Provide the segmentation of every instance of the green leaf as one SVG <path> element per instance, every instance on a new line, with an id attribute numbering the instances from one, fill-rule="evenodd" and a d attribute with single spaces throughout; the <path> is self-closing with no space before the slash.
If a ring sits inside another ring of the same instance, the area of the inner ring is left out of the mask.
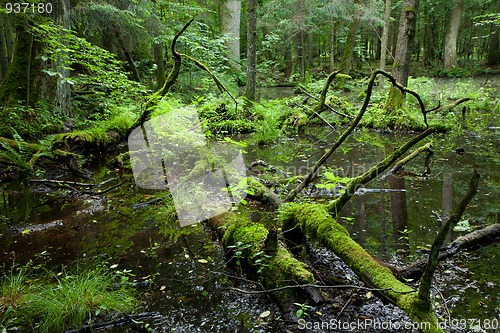
<path id="1" fill-rule="evenodd" d="M 50 76 L 55 76 L 59 74 L 59 73 L 49 70 L 43 70 L 43 72 L 44 72 Z"/>

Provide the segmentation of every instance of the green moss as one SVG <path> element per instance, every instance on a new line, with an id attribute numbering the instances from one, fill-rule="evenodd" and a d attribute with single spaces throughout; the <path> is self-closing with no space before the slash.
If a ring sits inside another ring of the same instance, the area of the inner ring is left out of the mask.
<path id="1" fill-rule="evenodd" d="M 248 221 L 238 221 L 233 219 L 232 224 L 229 220 L 230 224 L 223 237 L 223 243 L 225 247 L 231 246 L 239 242 L 243 244 L 247 244 L 252 245 L 247 252 L 250 253 L 253 251 L 259 251 L 263 247 L 263 243 L 267 237 L 268 231 L 263 225 L 259 223 L 255 223 Z"/>
<path id="2" fill-rule="evenodd" d="M 416 291 L 395 278 L 390 269 L 381 265 L 368 253 L 350 237 L 346 229 L 338 223 L 329 215 L 327 206 L 317 204 L 287 204 L 282 207 L 279 218 L 285 228 L 290 228 L 297 225 L 310 236 L 316 239 L 335 253 L 359 276 L 371 287 L 384 289 L 383 294 L 390 300 L 406 311 L 411 318 L 417 321 L 434 323 L 427 332 L 440 332 L 435 325 L 436 321 L 430 305 L 418 299 Z"/>
<path id="3" fill-rule="evenodd" d="M 314 283 L 315 279 L 313 274 L 307 270 L 307 266 L 302 262 L 296 259 L 285 247 L 280 241 L 278 245 L 276 254 L 269 259 L 267 268 L 263 272 L 263 282 L 268 287 L 277 287 L 290 285 L 292 280 L 293 282 L 299 284 L 307 284 Z"/>

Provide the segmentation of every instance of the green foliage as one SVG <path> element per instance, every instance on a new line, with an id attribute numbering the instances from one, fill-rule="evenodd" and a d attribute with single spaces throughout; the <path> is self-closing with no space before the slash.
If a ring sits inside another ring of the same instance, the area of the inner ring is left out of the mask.
<path id="1" fill-rule="evenodd" d="M 38 277 L 30 274 L 26 268 L 21 268 L 0 280 L 0 328 L 11 329 L 28 324 L 34 332 L 59 332 L 71 327 L 78 327 L 87 321 L 93 321 L 95 317 L 101 318 L 114 312 L 128 312 L 135 308 L 138 304 L 131 290 L 123 288 L 114 288 L 115 277 L 109 273 L 101 269 L 82 271 L 71 273 L 64 271 L 58 274 L 51 273 L 47 276 Z"/>
<path id="2" fill-rule="evenodd" d="M 223 137 L 227 135 L 234 135 L 251 132 L 254 130 L 254 124 L 249 122 L 242 110 L 237 107 L 231 99 L 225 96 L 221 98 L 217 98 L 212 95 L 208 95 L 203 101 L 195 100 L 195 104 L 198 108 L 200 118 L 208 136 Z M 242 104 L 240 100 L 239 104 Z"/>
<path id="3" fill-rule="evenodd" d="M 296 315 L 297 319 L 303 318 L 304 317 L 309 316 L 309 315 L 308 311 L 312 309 L 313 307 L 308 305 L 305 303 L 292 303 L 295 305 L 299 307 L 300 308 L 296 311 Z"/>
<path id="4" fill-rule="evenodd" d="M 227 249 L 234 251 L 232 259 L 234 258 L 236 261 L 236 265 L 239 266 L 241 265 L 241 261 L 244 257 L 244 251 L 248 249 L 252 246 L 249 244 L 244 244 L 243 242 L 239 241 L 233 245 L 231 245 L 227 246 Z"/>
<path id="5" fill-rule="evenodd" d="M 72 31 L 54 24 L 48 23 L 30 27 L 30 33 L 44 45 L 44 51 L 38 56 L 44 63 L 55 65 L 55 70 L 49 69 L 43 70 L 47 75 L 57 77 L 61 82 L 70 84 L 74 90 L 91 89 L 90 97 L 86 95 L 80 99 L 78 106 L 90 108 L 93 103 L 97 103 L 102 110 L 118 103 L 129 102 L 138 98 L 148 91 L 140 84 L 128 79 L 121 62 L 117 60 L 115 55 L 97 46 L 78 36 Z M 71 78 L 66 77 L 64 71 L 71 71 Z"/>
<path id="6" fill-rule="evenodd" d="M 57 132 L 62 128 L 63 121 L 61 115 L 53 112 L 49 107 L 45 101 L 40 101 L 36 103 L 35 107 L 31 107 L 20 104 L 14 106 L 6 107 L 0 114 L 0 136 L 11 136 L 10 128 L 15 128 L 20 135 L 24 137 L 33 137 L 38 138 L 42 135 Z"/>
<path id="7" fill-rule="evenodd" d="M 324 173 L 325 180 L 324 183 L 316 184 L 317 188 L 329 190 L 333 189 L 340 184 L 346 185 L 351 179 L 350 177 L 344 177 L 335 175 L 333 172 L 327 170 Z M 338 192 L 342 193 L 342 190 Z"/>
<path id="8" fill-rule="evenodd" d="M 283 133 L 281 128 L 286 118 L 290 116 L 293 112 L 293 109 L 288 105 L 289 101 L 285 99 L 280 99 L 276 100 L 266 101 L 259 104 L 254 104 L 253 115 L 255 126 L 255 132 L 251 139 L 259 144 L 269 144 L 278 140 Z"/>
<path id="9" fill-rule="evenodd" d="M 17 145 L 17 149 L 6 143 L 0 140 L 0 163 L 4 163 L 12 166 L 19 169 L 23 172 L 29 173 L 31 171 L 32 167 L 29 162 L 29 155 L 26 149 L 27 144 L 21 136 L 17 132 L 14 128 L 11 128 L 11 132 L 14 139 Z"/>

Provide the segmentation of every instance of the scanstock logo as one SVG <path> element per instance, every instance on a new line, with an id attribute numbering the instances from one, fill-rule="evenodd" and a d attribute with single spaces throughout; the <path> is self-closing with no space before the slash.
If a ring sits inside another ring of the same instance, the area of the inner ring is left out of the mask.
<path id="1" fill-rule="evenodd" d="M 155 190 L 170 190 L 180 224 L 186 226 L 214 217 L 227 211 L 246 196 L 246 169 L 241 151 L 232 143 L 208 142 L 203 132 L 202 126 L 195 108 L 184 107 L 153 118 L 137 128 L 129 135 L 128 144 L 135 183 L 141 188 Z"/>

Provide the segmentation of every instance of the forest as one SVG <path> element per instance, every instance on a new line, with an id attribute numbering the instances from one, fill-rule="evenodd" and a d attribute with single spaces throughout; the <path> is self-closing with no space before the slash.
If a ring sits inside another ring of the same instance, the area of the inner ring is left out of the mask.
<path id="1" fill-rule="evenodd" d="M 171 332 L 285 333 L 296 332 L 499 332 L 500 284 L 498 246 L 500 235 L 500 0 L 54 0 L 0 0 L 0 333 Z"/>

